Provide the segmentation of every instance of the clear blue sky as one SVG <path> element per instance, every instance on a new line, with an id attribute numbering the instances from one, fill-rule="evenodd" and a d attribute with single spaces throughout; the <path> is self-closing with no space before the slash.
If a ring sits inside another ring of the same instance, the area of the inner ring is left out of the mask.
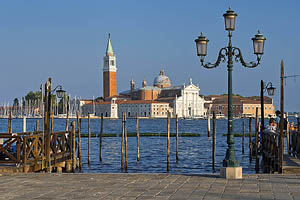
<path id="1" fill-rule="evenodd" d="M 223 14 L 229 6 L 238 14 L 236 28 L 233 34 L 233 45 L 241 48 L 244 56 L 247 61 L 255 60 L 251 39 L 259 28 L 267 39 L 265 47 L 265 54 L 259 67 L 254 69 L 243 68 L 238 62 L 234 64 L 233 92 L 246 96 L 259 95 L 260 80 L 272 81 L 278 89 L 274 98 L 275 105 L 279 108 L 280 81 L 280 60 L 284 58 L 286 75 L 300 74 L 299 60 L 300 42 L 299 36 L 300 30 L 300 4 L 299 0 L 284 1 L 280 0 L 264 1 L 258 0 L 245 1 L 237 0 L 211 0 L 207 1 L 193 0 L 184 1 L 180 0 L 153 0 L 149 1 L 133 0 L 88 1 L 76 0 L 60 0 L 42 1 L 38 0 L 6 1 L 2 0 L 0 4 L 0 64 L 1 68 L 0 89 L 0 102 L 7 101 L 11 102 L 15 97 L 19 98 L 31 90 L 37 91 L 41 83 L 46 81 L 48 77 L 52 77 L 54 85 L 61 84 L 71 95 L 86 98 L 102 96 L 102 68 L 108 33 L 111 33 L 113 48 L 117 57 L 118 77 L 118 92 L 128 89 L 131 76 L 135 79 L 137 87 L 141 85 L 144 76 L 151 85 L 154 78 L 163 66 L 173 85 L 180 85 L 192 78 L 193 82 L 200 85 L 200 93 L 205 95 L 227 93 L 227 77 L 226 64 L 211 70 L 201 67 L 196 52 L 194 40 L 202 32 L 210 39 L 206 61 L 214 62 L 217 57 L 218 49 L 227 45 L 227 34 L 224 30 Z M 300 111 L 300 77 L 295 80 L 288 79 L 285 92 L 285 108 L 289 111 Z"/>

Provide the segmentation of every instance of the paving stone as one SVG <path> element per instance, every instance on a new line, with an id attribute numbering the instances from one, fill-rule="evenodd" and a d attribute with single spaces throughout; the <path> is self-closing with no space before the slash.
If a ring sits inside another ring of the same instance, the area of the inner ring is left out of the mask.
<path id="1" fill-rule="evenodd" d="M 29 174 L 14 174 L 1 176 L 0 183 L 0 199 L 41 199 L 45 200 L 52 199 L 131 199 L 231 199 L 240 199 L 244 200 L 253 199 L 283 199 L 300 199 L 300 175 L 282 175 L 272 174 L 250 175 L 244 175 L 242 180 L 229 180 L 217 178 L 215 174 L 193 175 L 150 174 L 53 174 L 39 173 Z"/>

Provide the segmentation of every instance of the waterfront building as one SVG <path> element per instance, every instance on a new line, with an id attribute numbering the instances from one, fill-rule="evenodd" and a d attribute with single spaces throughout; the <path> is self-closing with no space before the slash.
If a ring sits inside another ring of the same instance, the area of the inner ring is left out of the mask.
<path id="1" fill-rule="evenodd" d="M 256 108 L 258 108 L 259 116 L 261 112 L 261 110 L 260 97 L 249 97 L 233 96 L 233 116 L 238 118 L 243 117 L 255 117 L 256 115 Z M 213 111 L 220 116 L 228 116 L 228 100 L 227 95 L 213 95 L 207 97 L 211 99 L 211 104 L 210 106 L 212 113 Z M 270 116 L 273 116 L 275 112 L 275 108 L 273 104 L 273 99 L 269 97 L 265 96 L 264 99 L 264 117 L 266 118 Z"/>
<path id="2" fill-rule="evenodd" d="M 118 118 L 122 118 L 122 113 L 125 112 L 128 118 L 139 116 L 139 117 L 156 118 L 166 118 L 168 111 L 172 113 L 172 109 L 169 106 L 168 102 L 155 101 L 151 100 L 130 100 L 113 98 L 109 101 L 99 101 L 94 103 L 90 103 L 86 104 L 82 107 L 83 115 L 87 115 L 89 113 L 94 113 L 95 116 L 101 116 L 102 113 L 104 117 L 106 117 L 114 119 Z M 93 109 L 94 106 L 94 111 Z"/>

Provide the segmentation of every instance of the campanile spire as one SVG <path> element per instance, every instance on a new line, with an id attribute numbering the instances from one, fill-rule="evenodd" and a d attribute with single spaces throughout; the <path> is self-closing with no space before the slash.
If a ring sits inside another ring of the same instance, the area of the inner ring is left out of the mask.
<path id="1" fill-rule="evenodd" d="M 116 71 L 117 71 L 116 64 L 116 56 L 114 55 L 112 46 L 111 41 L 111 37 L 109 32 L 107 46 L 105 55 L 103 59 L 104 60 L 103 71 L 103 95 L 104 99 L 110 97 L 117 95 L 117 90 Z"/>

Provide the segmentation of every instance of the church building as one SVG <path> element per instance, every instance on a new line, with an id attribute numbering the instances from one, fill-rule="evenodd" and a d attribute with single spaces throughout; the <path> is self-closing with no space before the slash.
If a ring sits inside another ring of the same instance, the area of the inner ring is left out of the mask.
<path id="1" fill-rule="evenodd" d="M 110 34 L 109 34 L 107 46 L 104 58 L 103 71 L 103 99 L 94 102 L 90 102 L 82 106 L 83 114 L 91 113 L 97 116 L 105 115 L 103 117 L 114 118 L 122 118 L 122 112 L 126 113 L 127 117 L 134 117 L 165 118 L 169 112 L 173 118 L 176 114 L 180 118 L 201 118 L 206 117 L 207 111 L 204 107 L 205 99 L 199 95 L 200 88 L 192 83 L 192 79 L 191 78 L 188 85 L 172 86 L 169 77 L 165 75 L 164 69 L 161 69 L 159 75 L 155 77 L 152 85 L 148 85 L 146 79 L 144 79 L 140 87 L 136 88 L 135 80 L 131 79 L 130 81 L 129 90 L 121 92 L 117 95 L 117 84 L 116 75 L 117 71 L 116 62 L 116 57 L 114 54 L 111 42 Z"/>

